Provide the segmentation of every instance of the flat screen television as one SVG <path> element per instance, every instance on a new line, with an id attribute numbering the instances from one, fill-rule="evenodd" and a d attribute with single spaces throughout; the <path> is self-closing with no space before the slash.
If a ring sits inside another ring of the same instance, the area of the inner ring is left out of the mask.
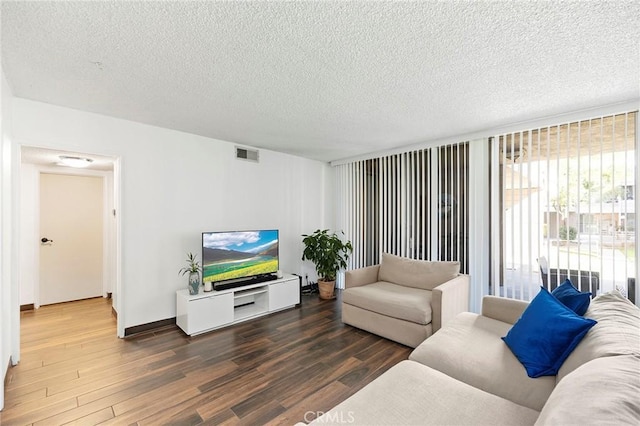
<path id="1" fill-rule="evenodd" d="M 257 231 L 242 231 L 206 232 L 202 233 L 202 272 L 203 282 L 212 282 L 214 291 L 231 288 L 257 282 L 261 282 L 276 278 L 275 274 L 279 268 L 279 230 L 259 230 Z"/>

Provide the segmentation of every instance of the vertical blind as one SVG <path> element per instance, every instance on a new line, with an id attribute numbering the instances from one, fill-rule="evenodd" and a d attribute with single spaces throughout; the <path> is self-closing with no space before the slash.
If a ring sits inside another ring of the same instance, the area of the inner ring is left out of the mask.
<path id="1" fill-rule="evenodd" d="M 431 260 L 453 260 L 460 261 L 463 274 L 468 270 L 468 191 L 469 185 L 468 162 L 468 142 L 463 142 L 343 164 L 335 167 L 338 210 L 338 227 L 353 244 L 354 251 L 349 263 L 349 270 L 378 263 L 382 252 L 416 259 Z"/>
<path id="2" fill-rule="evenodd" d="M 636 113 L 632 112 L 501 135 L 491 138 L 491 182 L 492 256 L 490 293 L 524 300 L 533 299 L 541 284 L 551 290 L 567 278 L 584 290 L 600 293 L 616 289 L 626 294 L 633 292 L 635 285 L 636 218 L 635 203 Z"/>

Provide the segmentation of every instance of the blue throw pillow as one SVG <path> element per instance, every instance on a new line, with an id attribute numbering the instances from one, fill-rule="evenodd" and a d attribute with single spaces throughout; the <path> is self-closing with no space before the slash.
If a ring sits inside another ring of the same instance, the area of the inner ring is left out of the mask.
<path id="1" fill-rule="evenodd" d="M 503 339 L 513 353 L 526 369 L 528 376 L 534 378 L 542 376 L 556 375 L 565 360 L 586 334 L 597 322 L 591 319 L 581 317 L 565 306 L 542 286 L 540 291 L 507 334 Z"/>
<path id="2" fill-rule="evenodd" d="M 556 297 L 559 301 L 582 317 L 586 312 L 589 306 L 591 298 L 591 292 L 586 292 L 582 293 L 573 286 L 572 282 L 568 278 L 562 284 L 553 290 L 551 294 Z"/>

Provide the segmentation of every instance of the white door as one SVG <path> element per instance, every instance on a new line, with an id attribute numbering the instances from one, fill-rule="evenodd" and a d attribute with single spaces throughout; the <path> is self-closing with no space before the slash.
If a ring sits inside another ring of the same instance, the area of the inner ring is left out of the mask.
<path id="1" fill-rule="evenodd" d="M 40 173 L 40 248 L 39 293 L 40 305 L 44 305 L 101 296 L 103 291 L 103 177 L 67 175 Z"/>

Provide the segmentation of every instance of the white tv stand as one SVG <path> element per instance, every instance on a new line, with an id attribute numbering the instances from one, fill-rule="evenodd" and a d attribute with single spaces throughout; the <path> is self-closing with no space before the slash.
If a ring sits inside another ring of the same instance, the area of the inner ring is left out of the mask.
<path id="1" fill-rule="evenodd" d="M 178 290 L 176 294 L 177 311 L 176 324 L 188 335 L 196 335 L 258 317 L 274 312 L 292 307 L 300 303 L 300 297 L 299 276 L 285 274 L 281 279 L 219 291 L 201 292 L 196 295 L 190 295 L 188 289 Z"/>

